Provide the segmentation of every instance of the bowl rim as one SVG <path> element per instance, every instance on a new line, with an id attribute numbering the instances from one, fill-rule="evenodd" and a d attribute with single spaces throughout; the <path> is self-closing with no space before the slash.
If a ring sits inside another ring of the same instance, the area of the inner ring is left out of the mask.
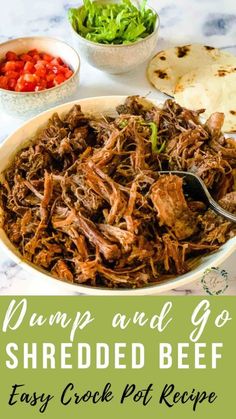
<path id="1" fill-rule="evenodd" d="M 76 78 L 80 70 L 81 64 L 80 56 L 79 55 L 75 48 L 74 48 L 69 44 L 63 40 L 62 40 L 58 38 L 45 36 L 30 36 L 28 37 L 22 37 L 10 39 L 0 44 L 0 50 L 1 52 L 1 47 L 11 43 L 15 41 L 25 41 L 38 40 L 43 40 L 47 41 L 48 40 L 62 44 L 66 45 L 68 48 L 72 50 L 75 55 L 77 59 L 77 67 L 76 69 L 70 77 L 62 83 L 56 86 L 50 88 L 37 91 L 25 92 L 18 92 L 6 89 L 0 88 L 0 92 L 4 92 L 4 93 L 13 95 L 14 96 L 25 96 L 32 95 L 45 94 L 45 92 L 49 92 L 54 91 L 60 88 L 65 85 L 73 79 Z"/>
<path id="2" fill-rule="evenodd" d="M 160 19 L 159 15 L 156 10 L 152 7 L 148 6 L 148 9 L 152 10 L 156 15 L 157 19 L 156 18 L 155 26 L 153 32 L 146 37 L 142 39 L 136 41 L 129 44 L 104 44 L 88 40 L 82 36 L 77 32 L 76 31 L 67 17 L 67 20 L 72 31 L 80 40 L 92 45 L 94 46 L 98 46 L 102 48 L 110 48 L 114 49 L 119 48 L 130 48 L 145 42 L 146 41 L 154 36 L 158 32 L 160 25 Z M 84 5 L 82 5 L 76 9 L 80 10 L 83 6 Z"/>
<path id="3" fill-rule="evenodd" d="M 58 278 L 54 277 L 47 271 L 34 265 L 28 261 L 20 254 L 18 250 L 10 241 L 0 223 L 0 232 L 4 234 L 4 241 L 0 233 L 0 248 L 19 266 L 36 278 L 43 279 L 48 282 L 62 287 L 66 290 L 80 294 L 95 296 L 135 296 L 160 294 L 164 292 L 190 283 L 194 281 L 204 274 L 205 270 L 213 265 L 219 265 L 227 259 L 236 249 L 236 236 L 230 239 L 215 252 L 205 256 L 202 261 L 193 269 L 185 274 L 174 277 L 162 282 L 153 284 L 146 287 L 133 289 L 132 288 L 126 289 L 119 288 L 117 289 L 98 287 L 94 287 L 86 285 L 66 282 Z M 46 119 L 37 125 L 37 121 L 45 117 L 49 118 L 53 113 L 58 112 L 61 114 L 68 111 L 74 105 L 79 103 L 82 107 L 85 102 L 102 101 L 111 102 L 112 100 L 122 102 L 127 98 L 127 95 L 115 95 L 111 96 L 101 96 L 78 99 L 51 108 L 35 116 L 27 121 L 11 133 L 0 145 L 0 155 L 1 150 L 14 135 L 25 129 L 29 124 L 34 125 L 33 132 L 15 149 L 10 152 L 12 157 L 21 149 L 33 135 L 45 125 Z M 152 98 L 150 100 L 160 105 L 163 101 Z M 215 255 L 214 261 L 209 263 L 208 259 Z"/>

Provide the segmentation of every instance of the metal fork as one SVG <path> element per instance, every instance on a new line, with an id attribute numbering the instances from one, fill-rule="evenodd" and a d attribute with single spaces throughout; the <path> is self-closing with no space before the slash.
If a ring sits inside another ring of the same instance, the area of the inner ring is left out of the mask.
<path id="1" fill-rule="evenodd" d="M 236 223 L 236 215 L 233 214 L 222 208 L 212 197 L 207 188 L 205 184 L 199 176 L 195 174 L 190 172 L 180 171 L 160 171 L 159 174 L 171 174 L 179 176 L 184 178 L 183 189 L 184 189 L 184 193 L 193 198 L 202 201 L 216 213 L 221 216 L 232 222 Z"/>

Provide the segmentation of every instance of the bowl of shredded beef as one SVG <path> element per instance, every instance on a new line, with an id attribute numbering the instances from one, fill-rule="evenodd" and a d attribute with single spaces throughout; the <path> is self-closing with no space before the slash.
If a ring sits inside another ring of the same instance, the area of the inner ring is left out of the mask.
<path id="1" fill-rule="evenodd" d="M 222 132 L 224 117 L 223 113 L 216 113 L 203 123 L 201 116 L 203 110 L 193 111 L 183 108 L 172 100 L 159 105 L 138 96 L 126 97 L 117 96 L 85 99 L 60 106 L 44 113 L 29 121 L 6 140 L 0 147 L 0 244 L 16 262 L 39 278 L 50 280 L 59 279 L 67 287 L 86 294 L 130 295 L 135 294 L 153 294 L 182 285 L 201 277 L 205 269 L 223 262 L 236 248 L 235 225 L 217 215 L 203 203 L 184 194 L 182 178 L 170 174 L 160 175 L 161 170 L 180 170 L 193 172 L 202 178 L 213 197 L 228 211 L 236 213 L 235 171 L 236 165 L 236 141 L 232 138 L 226 138 Z"/>

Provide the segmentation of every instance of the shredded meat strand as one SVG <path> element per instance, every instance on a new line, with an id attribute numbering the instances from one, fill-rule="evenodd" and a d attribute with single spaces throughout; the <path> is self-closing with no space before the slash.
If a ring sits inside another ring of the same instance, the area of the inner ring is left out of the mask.
<path id="1" fill-rule="evenodd" d="M 171 175 L 169 176 L 161 176 L 159 180 L 156 181 L 152 188 L 151 197 L 153 203 L 158 212 L 158 216 L 160 224 L 169 226 L 179 240 L 185 239 L 193 235 L 196 230 L 196 218 L 188 206 L 183 193 L 183 181 L 180 177 Z"/>

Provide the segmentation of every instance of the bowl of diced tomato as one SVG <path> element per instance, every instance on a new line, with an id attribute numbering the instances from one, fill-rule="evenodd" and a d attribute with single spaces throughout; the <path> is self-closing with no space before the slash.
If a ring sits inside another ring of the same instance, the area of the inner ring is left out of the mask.
<path id="1" fill-rule="evenodd" d="M 20 117 L 27 117 L 47 109 L 56 104 L 64 102 L 67 98 L 72 97 L 78 87 L 79 81 L 80 59 L 77 53 L 73 48 L 63 41 L 57 39 L 45 37 L 26 37 L 10 40 L 4 43 L 0 44 L 0 105 L 3 110 L 8 113 Z"/>

